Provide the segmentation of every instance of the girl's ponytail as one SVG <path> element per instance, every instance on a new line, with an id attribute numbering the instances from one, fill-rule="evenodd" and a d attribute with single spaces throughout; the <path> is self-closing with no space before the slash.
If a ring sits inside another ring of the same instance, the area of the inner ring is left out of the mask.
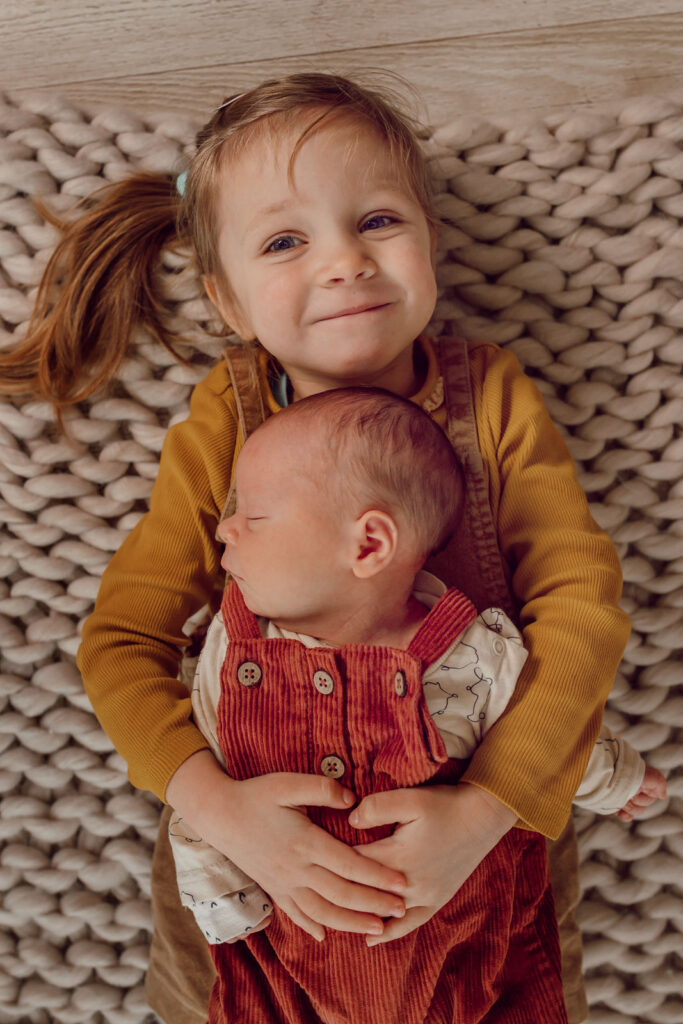
<path id="1" fill-rule="evenodd" d="M 139 173 L 96 192 L 86 200 L 86 209 L 76 220 L 63 223 L 43 208 L 41 213 L 64 232 L 44 272 L 27 334 L 13 351 L 0 354 L 0 394 L 37 394 L 51 401 L 59 414 L 64 407 L 86 398 L 110 380 L 123 358 L 135 325 L 143 324 L 172 352 L 171 335 L 163 325 L 163 304 L 155 284 L 157 262 L 162 247 L 177 238 L 178 193 L 173 179 L 156 174 Z"/>

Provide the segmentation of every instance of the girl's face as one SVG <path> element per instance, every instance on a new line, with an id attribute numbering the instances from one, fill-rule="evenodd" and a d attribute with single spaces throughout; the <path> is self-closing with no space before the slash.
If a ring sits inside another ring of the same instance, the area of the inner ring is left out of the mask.
<path id="1" fill-rule="evenodd" d="M 304 142 L 294 162 L 291 184 L 288 178 L 288 162 L 301 127 L 255 141 L 238 158 L 226 161 L 219 204 L 219 256 L 234 299 L 222 297 L 216 279 L 207 279 L 207 290 L 227 322 L 246 340 L 256 338 L 285 367 L 297 398 L 343 385 L 377 385 L 407 396 L 416 390 L 411 343 L 423 331 L 432 314 L 437 296 L 433 262 L 435 237 L 419 204 L 397 177 L 384 141 L 369 128 L 343 123 L 322 128 Z"/>

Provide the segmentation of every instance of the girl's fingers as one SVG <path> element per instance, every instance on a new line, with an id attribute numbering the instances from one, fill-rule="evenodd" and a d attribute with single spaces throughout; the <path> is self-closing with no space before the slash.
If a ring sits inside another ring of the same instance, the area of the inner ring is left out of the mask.
<path id="1" fill-rule="evenodd" d="M 351 808 L 356 798 L 354 794 L 334 780 L 322 776 L 293 773 L 280 773 L 269 777 L 273 780 L 273 796 L 281 806 L 297 807 L 312 806 L 327 806 L 335 808 Z"/>
<path id="2" fill-rule="evenodd" d="M 319 923 L 308 917 L 290 897 L 283 897 L 280 899 L 276 900 L 278 907 L 297 925 L 304 931 L 319 942 L 323 941 L 325 937 L 325 928 Z"/>
<path id="3" fill-rule="evenodd" d="M 408 934 L 415 929 L 430 920 L 437 908 L 429 908 L 420 906 L 409 909 L 402 920 L 386 921 L 382 934 L 377 936 L 369 935 L 366 941 L 368 946 L 372 946 L 391 941 Z"/>
<path id="4" fill-rule="evenodd" d="M 396 851 L 396 842 L 391 836 L 384 839 L 374 841 L 370 843 L 357 846 L 353 848 L 362 856 L 385 865 L 391 866 L 392 858 Z"/>
<path id="5" fill-rule="evenodd" d="M 309 927 L 305 930 L 317 937 L 309 926 L 315 926 L 323 932 L 328 928 L 338 931 L 377 935 L 382 933 L 384 927 L 381 917 L 349 910 L 325 899 L 318 893 L 309 889 L 296 892 L 294 898 L 298 915 L 302 915 L 307 920 Z M 293 915 L 292 919 L 299 923 Z"/>
<path id="6" fill-rule="evenodd" d="M 349 882 L 324 869 L 318 869 L 311 873 L 310 889 L 326 901 L 346 911 L 358 912 L 367 915 L 376 915 L 381 918 L 390 917 L 402 918 L 405 913 L 405 902 L 399 896 L 374 888 Z"/>
<path id="7" fill-rule="evenodd" d="M 309 855 L 312 862 L 319 867 L 324 869 L 331 875 L 371 890 L 380 890 L 386 893 L 403 894 L 407 887 L 405 876 L 400 872 L 368 857 L 363 856 L 355 850 L 321 830 L 317 830 L 316 842 Z"/>
<path id="8" fill-rule="evenodd" d="M 400 789 L 375 794 L 365 797 L 351 813 L 349 817 L 349 822 L 353 827 L 365 829 L 388 824 L 406 823 L 415 819 L 419 812 L 414 796 L 414 791 Z"/>

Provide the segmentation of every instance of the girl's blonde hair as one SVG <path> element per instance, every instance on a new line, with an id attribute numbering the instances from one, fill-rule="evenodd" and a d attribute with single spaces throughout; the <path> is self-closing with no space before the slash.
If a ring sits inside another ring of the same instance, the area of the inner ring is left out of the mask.
<path id="1" fill-rule="evenodd" d="M 0 391 L 9 394 L 37 394 L 52 401 L 59 415 L 64 408 L 91 395 L 110 380 L 125 355 L 133 329 L 141 323 L 180 360 L 172 345 L 179 340 L 165 325 L 157 272 L 160 249 L 171 242 L 190 243 L 200 274 L 214 277 L 219 287 L 229 292 L 229 283 L 223 279 L 217 246 L 216 201 L 225 160 L 268 132 L 303 125 L 290 158 L 290 176 L 296 154 L 309 136 L 341 118 L 369 127 L 386 140 L 397 174 L 421 205 L 430 224 L 438 224 L 424 158 L 418 140 L 419 128 L 397 105 L 386 89 L 367 88 L 338 75 L 310 72 L 270 80 L 222 104 L 197 135 L 197 149 L 188 172 L 184 196 L 178 194 L 175 177 L 142 172 L 99 190 L 83 202 L 81 216 L 63 223 L 41 206 L 40 212 L 63 233 L 44 273 L 26 336 L 13 351 L 0 355 Z"/>

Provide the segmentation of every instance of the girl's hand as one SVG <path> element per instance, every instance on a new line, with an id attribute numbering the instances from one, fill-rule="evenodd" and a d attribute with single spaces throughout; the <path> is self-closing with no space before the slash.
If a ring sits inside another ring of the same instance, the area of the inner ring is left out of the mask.
<path id="1" fill-rule="evenodd" d="M 369 946 L 401 937 L 427 921 L 454 895 L 486 855 L 516 822 L 517 815 L 489 793 L 473 785 L 462 783 L 456 786 L 429 786 L 378 793 L 365 798 L 351 814 L 349 823 L 361 829 L 398 822 L 398 826 L 391 836 L 356 848 L 363 856 L 404 873 L 409 883 L 404 897 L 407 911 L 403 919 L 387 923 L 381 936 L 367 938 Z"/>
<path id="2" fill-rule="evenodd" d="M 252 878 L 295 923 L 319 941 L 325 937 L 325 926 L 344 931 L 379 934 L 384 930 L 383 918 L 405 914 L 405 905 L 399 894 L 405 889 L 405 878 L 399 871 L 363 856 L 312 823 L 305 813 L 305 806 L 324 806 L 349 809 L 356 797 L 333 780 L 321 776 L 290 773 L 271 774 L 239 782 L 228 777 L 207 749 L 191 756 L 175 773 L 167 789 L 167 800 L 202 837 Z"/>
<path id="3" fill-rule="evenodd" d="M 639 790 L 616 815 L 622 821 L 629 822 L 641 815 L 645 809 L 657 800 L 665 798 L 667 794 L 666 779 L 657 769 L 648 766 Z"/>

